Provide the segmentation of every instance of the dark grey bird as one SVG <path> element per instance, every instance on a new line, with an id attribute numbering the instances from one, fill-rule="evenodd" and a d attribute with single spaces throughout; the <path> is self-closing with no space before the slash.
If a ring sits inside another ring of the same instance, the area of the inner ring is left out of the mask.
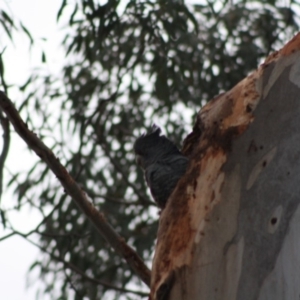
<path id="1" fill-rule="evenodd" d="M 161 130 L 158 126 L 154 125 L 152 131 L 139 137 L 134 144 L 134 149 L 136 156 L 137 163 L 139 164 L 144 171 L 147 184 L 149 186 L 152 196 L 160 208 L 164 208 L 169 197 L 175 188 L 178 181 L 185 173 L 189 162 L 188 158 L 183 155 L 172 141 L 171 141 L 165 136 L 161 134 Z"/>

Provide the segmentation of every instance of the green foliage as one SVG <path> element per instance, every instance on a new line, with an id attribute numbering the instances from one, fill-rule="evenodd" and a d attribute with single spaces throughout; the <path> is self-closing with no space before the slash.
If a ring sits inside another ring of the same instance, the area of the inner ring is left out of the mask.
<path id="1" fill-rule="evenodd" d="M 280 6 L 281 1 L 238 1 L 233 5 L 228 1 L 199 1 L 199 4 L 188 5 L 181 1 L 121 1 L 111 0 L 101 6 L 97 0 L 77 0 L 70 4 L 63 0 L 56 19 L 61 20 L 66 8 L 71 11 L 64 41 L 66 59 L 61 78 L 39 74 L 34 75 L 20 88 L 24 93 L 24 102 L 21 107 L 28 115 L 27 121 L 39 136 L 43 137 L 112 225 L 150 266 L 154 245 L 158 218 L 154 204 L 147 191 L 142 173 L 135 164 L 132 148 L 133 140 L 155 121 L 163 127 L 168 136 L 179 144 L 191 128 L 195 116 L 201 105 L 221 92 L 229 89 L 256 67 L 267 54 L 279 47 L 297 31 L 296 4 L 292 2 L 286 7 Z M 57 256 L 75 266 L 89 276 L 118 287 L 127 288 L 134 286 L 138 289 L 142 284 L 120 257 L 113 252 L 75 205 L 63 192 L 57 181 L 43 165 L 37 163 L 28 174 L 12 182 L 20 202 L 30 199 L 32 204 L 43 211 L 52 211 L 38 229 L 41 247 L 48 252 L 35 262 L 33 266 L 40 269 L 45 285 L 45 293 L 54 293 L 55 287 L 61 287 L 55 299 L 84 299 L 122 299 L 141 299 L 134 294 L 116 291 L 107 285 L 96 285 L 72 271 L 65 271 L 65 265 L 53 258 Z M 34 80 L 40 82 L 40 88 L 36 91 L 31 84 Z M 33 118 L 33 110 L 41 120 L 39 127 Z M 74 290 L 73 297 L 69 293 L 70 288 Z M 1 18 L 9 25 L 9 19 Z M 50 273 L 52 280 L 47 279 Z"/>
<path id="2" fill-rule="evenodd" d="M 13 42 L 13 33 L 19 32 L 23 33 L 27 36 L 30 41 L 31 45 L 34 42 L 32 37 L 30 33 L 26 27 L 21 23 L 23 22 L 17 23 L 12 19 L 12 18 L 5 10 L 1 9 L 0 10 L 0 28 L 2 28 L 4 32 L 11 42 Z M 3 50 L 4 49 L 1 49 L 1 53 Z M 1 42 L 0 44 L 1 46 Z"/>

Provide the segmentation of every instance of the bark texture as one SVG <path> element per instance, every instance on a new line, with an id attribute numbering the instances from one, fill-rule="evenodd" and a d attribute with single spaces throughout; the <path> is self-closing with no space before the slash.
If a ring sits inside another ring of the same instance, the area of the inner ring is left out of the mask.
<path id="1" fill-rule="evenodd" d="M 200 111 L 193 131 L 185 141 L 184 152 L 192 159 L 187 173 L 179 182 L 161 216 L 151 281 L 151 299 L 164 299 L 181 300 L 185 299 L 222 300 L 226 299 L 249 300 L 299 299 L 300 291 L 300 166 L 300 35 L 298 34 L 279 51 L 269 56 L 261 66 L 231 90 L 215 98 Z"/>

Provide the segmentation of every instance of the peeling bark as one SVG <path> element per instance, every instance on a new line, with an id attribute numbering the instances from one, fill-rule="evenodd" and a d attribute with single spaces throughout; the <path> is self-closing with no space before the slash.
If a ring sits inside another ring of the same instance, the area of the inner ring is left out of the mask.
<path id="1" fill-rule="evenodd" d="M 300 240 L 298 232 L 300 231 L 300 183 L 300 99 L 300 33 L 279 51 L 269 56 L 260 67 L 228 92 L 217 97 L 210 102 L 200 111 L 193 131 L 186 140 L 183 151 L 190 157 L 191 163 L 185 176 L 179 182 L 161 215 L 151 281 L 151 300 L 174 299 L 189 299 L 221 300 L 228 299 L 249 300 L 300 299 Z"/>

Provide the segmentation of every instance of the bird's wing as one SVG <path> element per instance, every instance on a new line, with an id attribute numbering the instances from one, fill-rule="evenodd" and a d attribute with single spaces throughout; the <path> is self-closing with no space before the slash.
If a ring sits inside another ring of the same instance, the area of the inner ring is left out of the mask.
<path id="1" fill-rule="evenodd" d="M 146 180 L 150 189 L 152 195 L 154 199 L 160 207 L 164 207 L 168 198 L 173 191 L 178 181 L 183 175 L 185 173 L 188 162 L 188 160 L 186 157 L 177 155 L 177 156 L 167 158 L 163 160 L 157 162 L 151 165 L 146 169 L 145 174 Z"/>

